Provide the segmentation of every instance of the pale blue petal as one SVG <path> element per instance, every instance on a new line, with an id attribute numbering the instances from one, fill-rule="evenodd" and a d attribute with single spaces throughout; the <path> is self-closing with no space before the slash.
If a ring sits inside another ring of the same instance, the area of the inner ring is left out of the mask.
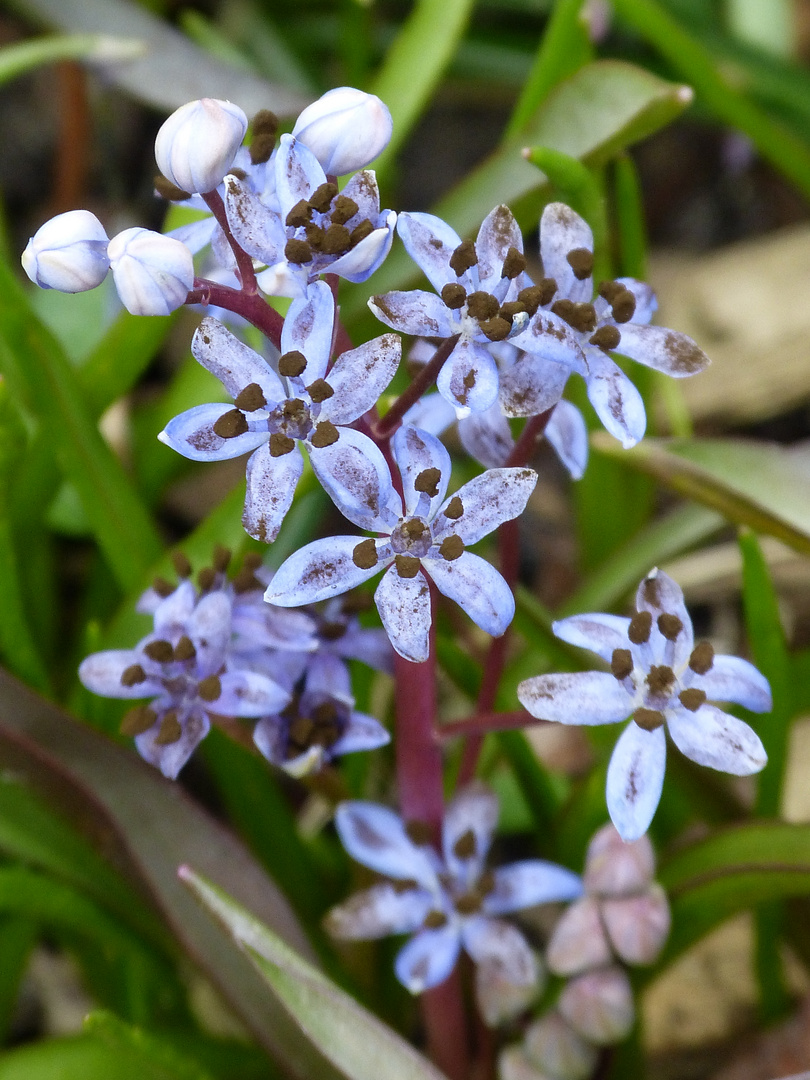
<path id="1" fill-rule="evenodd" d="M 397 955 L 395 963 L 395 973 L 400 982 L 413 994 L 419 994 L 426 990 L 443 982 L 451 973 L 457 961 L 460 949 L 460 936 L 458 931 L 451 923 L 439 929 L 423 930 L 410 940 Z"/>
<path id="2" fill-rule="evenodd" d="M 356 659 L 379 671 L 393 674 L 394 659 L 390 642 L 384 631 L 374 628 L 366 628 L 358 626 L 349 628 L 344 636 L 331 645 L 340 655 L 348 659 Z"/>
<path id="3" fill-rule="evenodd" d="M 419 928 L 431 909 L 432 901 L 431 894 L 421 889 L 399 890 L 389 883 L 383 882 L 353 896 L 329 912 L 326 921 L 326 928 L 330 934 L 340 940 L 374 940 L 395 934 L 410 933 Z"/>
<path id="4" fill-rule="evenodd" d="M 430 496 L 429 511 L 423 515 L 431 520 L 444 499 L 452 468 L 449 454 L 443 444 L 433 435 L 409 425 L 402 425 L 396 432 L 391 442 L 392 452 L 402 478 L 406 514 L 411 515 L 415 513 L 423 493 L 418 492 L 414 485 L 420 475 L 427 469 L 437 469 L 439 473 L 435 495 Z"/>
<path id="5" fill-rule="evenodd" d="M 148 680 L 132 686 L 122 685 L 121 677 L 126 669 L 140 663 L 142 658 L 136 650 L 109 650 L 89 655 L 80 665 L 78 674 L 83 685 L 94 693 L 102 696 L 129 699 L 151 697 L 162 692 L 163 688 L 161 682 Z"/>
<path id="6" fill-rule="evenodd" d="M 322 167 L 309 149 L 290 135 L 282 135 L 275 156 L 275 180 L 276 192 L 281 209 L 282 219 L 302 199 L 308 199 L 317 187 L 327 181 Z"/>
<path id="7" fill-rule="evenodd" d="M 410 662 L 421 663 L 429 658 L 429 638 L 431 622 L 431 608 L 429 586 L 422 572 L 418 572 L 414 578 L 402 578 L 393 565 L 384 575 L 375 593 L 374 598 L 384 628 L 396 652 Z"/>
<path id="8" fill-rule="evenodd" d="M 212 403 L 194 407 L 172 419 L 158 436 L 160 441 L 185 457 L 196 461 L 217 461 L 235 458 L 254 450 L 269 437 L 268 432 L 248 431 L 231 439 L 223 439 L 214 432 L 213 425 L 223 415 L 234 410 L 232 405 L 221 403 Z"/>
<path id="9" fill-rule="evenodd" d="M 176 742 L 162 746 L 157 744 L 156 740 L 159 734 L 161 715 L 154 726 L 134 739 L 139 753 L 146 761 L 160 769 L 163 775 L 174 780 L 199 743 L 207 734 L 210 728 L 210 722 L 206 714 L 196 710 L 181 719 L 182 731 L 181 738 Z"/>
<path id="10" fill-rule="evenodd" d="M 232 235 L 246 253 L 266 264 L 272 265 L 283 259 L 287 237 L 283 221 L 244 182 L 229 174 L 225 179 L 224 205 Z"/>
<path id="11" fill-rule="evenodd" d="M 354 698 L 351 692 L 351 679 L 349 671 L 343 660 L 336 654 L 322 648 L 309 659 L 306 672 L 306 691 L 310 694 L 322 694 L 328 697 L 335 698 L 346 704 L 351 708 L 354 704 Z"/>
<path id="12" fill-rule="evenodd" d="M 766 712 L 772 709 L 772 698 L 768 681 L 750 662 L 734 656 L 715 655 L 712 667 L 705 675 L 694 675 L 690 684 L 705 691 L 709 700 L 716 701 L 733 702 L 755 712 Z"/>
<path id="13" fill-rule="evenodd" d="M 191 581 L 187 579 L 180 582 L 177 588 L 168 596 L 162 599 L 154 610 L 154 632 L 159 635 L 175 630 L 181 633 L 197 602 L 197 592 Z"/>
<path id="14" fill-rule="evenodd" d="M 507 417 L 523 417 L 539 415 L 556 405 L 560 400 L 571 371 L 569 366 L 547 359 L 537 354 L 521 352 L 516 362 L 507 370 L 502 370 L 500 376 L 499 405 Z"/>
<path id="15" fill-rule="evenodd" d="M 447 806 L 442 825 L 442 847 L 445 863 L 456 884 L 465 891 L 472 888 L 480 876 L 498 819 L 499 809 L 497 796 L 480 782 L 474 782 L 467 785 L 458 792 Z M 458 841 L 468 833 L 472 833 L 475 840 L 473 854 L 465 858 L 459 858 L 455 849 Z"/>
<path id="16" fill-rule="evenodd" d="M 438 436 L 456 420 L 456 409 L 438 393 L 430 393 L 425 395 L 413 406 L 408 410 L 403 418 L 403 422 Z"/>
<path id="17" fill-rule="evenodd" d="M 290 702 L 290 695 L 284 689 L 267 677 L 255 672 L 244 670 L 232 670 L 221 674 L 219 678 L 222 689 L 220 697 L 206 704 L 209 710 L 220 715 L 251 718 L 280 712 Z"/>
<path id="18" fill-rule="evenodd" d="M 233 335 L 228 329 L 215 319 L 206 316 L 197 329 L 192 340 L 191 351 L 198 362 L 220 380 L 231 397 L 235 398 L 249 385 L 254 383 L 260 386 L 267 402 L 272 405 L 285 399 L 287 395 L 278 377 L 264 358 Z"/>
<path id="19" fill-rule="evenodd" d="M 462 940 L 465 949 L 480 969 L 489 969 L 489 978 L 496 972 L 498 977 L 513 985 L 534 987 L 538 981 L 539 969 L 537 960 L 524 936 L 516 927 L 505 921 L 478 916 L 466 919 L 462 929 Z"/>
<path id="20" fill-rule="evenodd" d="M 479 230 L 475 243 L 478 260 L 479 289 L 493 293 L 502 279 L 503 262 L 512 246 L 522 253 L 523 249 L 523 240 L 518 224 L 508 207 L 501 205 L 492 210 L 484 220 Z"/>
<path id="21" fill-rule="evenodd" d="M 632 318 L 632 323 L 640 325 L 649 323 L 658 307 L 657 299 L 654 291 L 648 284 L 629 277 L 621 277 L 616 279 L 618 283 L 622 285 L 635 296 L 636 306 Z"/>
<path id="22" fill-rule="evenodd" d="M 580 877 L 571 871 L 554 863 L 541 860 L 524 860 L 494 870 L 494 886 L 492 891 L 485 896 L 482 910 L 489 915 L 501 915 L 535 905 L 544 903 L 574 900 L 582 895 L 583 889 Z"/>
<path id="23" fill-rule="evenodd" d="M 460 281 L 450 266 L 450 259 L 454 251 L 461 243 L 461 238 L 448 224 L 434 215 L 423 213 L 400 213 L 397 223 L 397 230 L 408 253 L 424 273 L 436 291 L 440 292 L 445 284 Z"/>
<path id="24" fill-rule="evenodd" d="M 319 420 L 330 420 L 335 425 L 348 424 L 364 414 L 374 405 L 390 383 L 396 373 L 401 357 L 401 340 L 396 334 L 385 334 L 339 356 L 328 374 L 327 381 L 334 395 L 322 403 Z"/>
<path id="25" fill-rule="evenodd" d="M 208 217 L 195 221 L 166 232 L 166 235 L 181 242 L 190 250 L 192 254 L 196 254 L 211 242 L 214 232 L 219 227 L 214 217 L 209 215 Z"/>
<path id="26" fill-rule="evenodd" d="M 555 635 L 562 640 L 575 646 L 592 651 L 609 663 L 615 649 L 631 649 L 628 634 L 631 619 L 611 614 L 593 613 L 574 616 L 553 623 L 552 628 Z"/>
<path id="27" fill-rule="evenodd" d="M 444 398 L 465 415 L 486 410 L 497 400 L 499 383 L 498 369 L 493 357 L 487 348 L 474 342 L 461 339 L 443 365 L 436 382 L 437 388 Z"/>
<path id="28" fill-rule="evenodd" d="M 284 518 L 292 503 L 298 481 L 303 471 L 304 461 L 298 445 L 288 453 L 275 457 L 271 453 L 269 442 L 265 442 L 251 457 L 247 463 L 246 476 L 247 480 L 246 497 L 242 518 L 243 526 L 248 534 L 261 542 L 270 543 L 276 538 Z"/>
<path id="29" fill-rule="evenodd" d="M 585 359 L 577 335 L 560 317 L 551 312 L 540 309 L 530 319 L 525 329 L 510 339 L 510 343 L 517 348 L 531 354 L 536 354 L 548 360 L 562 365 L 579 374 L 585 374 L 586 368 Z"/>
<path id="30" fill-rule="evenodd" d="M 335 504 L 349 520 L 363 529 L 383 533 L 390 532 L 402 514 L 402 501 L 392 484 L 389 467 L 380 450 L 367 435 L 350 428 L 340 427 L 337 441 L 328 446 L 317 448 L 307 443 L 311 463 L 316 476 Z"/>
<path id="31" fill-rule="evenodd" d="M 514 614 L 514 598 L 507 583 L 495 568 L 476 555 L 465 550 L 458 559 L 450 561 L 440 558 L 427 558 L 423 560 L 423 565 L 442 594 L 455 601 L 480 628 L 493 636 L 501 636 L 511 622 Z"/>
<path id="32" fill-rule="evenodd" d="M 279 568 L 265 593 L 265 599 L 270 603 L 283 607 L 295 607 L 328 599 L 346 592 L 368 580 L 380 571 L 385 564 L 380 563 L 369 569 L 362 569 L 353 562 L 352 553 L 363 538 L 354 536 L 340 536 L 317 540 L 293 553 Z"/>
<path id="33" fill-rule="evenodd" d="M 397 214 L 393 211 L 388 211 L 384 217 L 382 226 L 375 229 L 352 249 L 329 265 L 328 270 L 353 283 L 361 283 L 367 280 L 379 267 L 387 257 L 392 247 Z"/>
<path id="34" fill-rule="evenodd" d="M 631 696 L 613 675 L 602 672 L 586 672 L 542 675 L 525 680 L 518 685 L 517 695 L 522 705 L 536 718 L 568 724 L 581 725 L 595 725 L 620 722 L 628 717 L 633 707 L 633 700 Z"/>
<path id="35" fill-rule="evenodd" d="M 324 280 L 311 283 L 306 295 L 293 301 L 288 311 L 281 334 L 281 352 L 300 351 L 306 359 L 307 363 L 301 378 L 307 385 L 324 376 L 331 353 L 335 312 L 335 304 L 331 290 Z"/>
<path id="36" fill-rule="evenodd" d="M 215 590 L 205 595 L 199 600 L 187 622 L 187 632 L 196 650 L 196 665 L 198 676 L 204 677 L 219 670 L 225 658 L 225 652 L 231 636 L 231 597 L 221 590 Z"/>
<path id="37" fill-rule="evenodd" d="M 357 221 L 367 219 L 374 222 L 380 214 L 380 204 L 379 191 L 374 170 L 366 169 L 354 174 L 348 181 L 343 189 L 342 194 L 351 199 L 358 205 L 358 211 L 352 220 Z"/>
<path id="38" fill-rule="evenodd" d="M 593 236 L 590 228 L 584 220 L 565 204 L 557 202 L 546 206 L 541 217 L 540 228 L 540 248 L 544 275 L 557 281 L 557 299 L 564 298 L 577 302 L 590 302 L 593 294 L 593 284 L 590 276 L 581 281 L 576 278 L 566 257 L 571 250 L 584 249 L 593 252 Z"/>
<path id="39" fill-rule="evenodd" d="M 692 622 L 684 602 L 682 591 L 675 581 L 661 570 L 655 568 L 643 579 L 638 588 L 636 596 L 636 607 L 638 611 L 649 611 L 653 618 L 648 648 L 649 655 L 663 660 L 677 669 L 686 664 L 694 646 Z M 657 622 L 660 616 L 665 614 L 674 615 L 681 621 L 681 629 L 674 643 L 668 642 L 660 633 Z"/>
<path id="40" fill-rule="evenodd" d="M 683 754 L 698 764 L 739 776 L 747 776 L 761 771 L 767 763 L 767 755 L 760 739 L 748 724 L 712 705 L 704 704 L 695 712 L 677 708 L 667 709 L 667 720 L 670 733 L 674 743 Z"/>
<path id="41" fill-rule="evenodd" d="M 377 318 L 392 329 L 415 336 L 421 336 L 442 338 L 450 336 L 458 330 L 458 325 L 453 323 L 449 310 L 439 296 L 434 293 L 419 290 L 395 291 L 369 298 L 368 305 Z"/>
<path id="42" fill-rule="evenodd" d="M 375 749 L 390 743 L 390 735 L 377 719 L 364 713 L 352 711 L 343 733 L 330 748 L 331 755 L 340 756 L 349 753 Z"/>
<path id="43" fill-rule="evenodd" d="M 589 445 L 588 430 L 583 416 L 579 409 L 565 399 L 561 399 L 556 406 L 545 428 L 545 436 L 565 468 L 574 480 L 582 479 L 587 465 Z"/>
<path id="44" fill-rule="evenodd" d="M 608 768 L 606 794 L 608 810 L 614 825 L 625 843 L 635 841 L 647 831 L 659 802 L 664 780 L 666 757 L 666 740 L 663 726 L 647 732 L 632 721 L 621 735 L 612 754 Z"/>
<path id="45" fill-rule="evenodd" d="M 537 482 L 537 472 L 528 468 L 512 467 L 488 470 L 464 484 L 452 497 L 460 500 L 463 510 L 461 516 L 455 519 L 447 518 L 444 513 L 451 501 L 441 508 L 434 523 L 434 537 L 437 544 L 444 535 L 457 534 L 466 545 L 472 545 L 503 523 L 515 519 L 523 512 Z"/>
<path id="46" fill-rule="evenodd" d="M 387 807 L 365 801 L 347 801 L 339 804 L 335 813 L 335 826 L 344 847 L 352 858 L 380 874 L 399 880 L 413 880 L 432 892 L 437 891 L 436 856 L 429 847 L 417 847 L 408 835 L 400 817 Z"/>
<path id="47" fill-rule="evenodd" d="M 458 422 L 458 431 L 459 439 L 465 451 L 486 468 L 496 468 L 504 466 L 514 449 L 515 443 L 507 420 L 501 410 L 500 405 L 496 403 L 483 413 L 472 414 Z"/>
<path id="48" fill-rule="evenodd" d="M 597 349 L 588 348 L 587 355 L 589 373 L 586 377 L 587 394 L 600 419 L 608 432 L 620 441 L 625 449 L 633 446 L 643 437 L 646 426 L 646 417 L 643 400 L 639 392 L 630 380 L 608 356 Z"/>
<path id="49" fill-rule="evenodd" d="M 694 341 L 686 335 L 663 327 L 627 323 L 617 326 L 622 338 L 614 351 L 675 378 L 685 378 L 703 371 L 710 363 L 709 359 Z"/>

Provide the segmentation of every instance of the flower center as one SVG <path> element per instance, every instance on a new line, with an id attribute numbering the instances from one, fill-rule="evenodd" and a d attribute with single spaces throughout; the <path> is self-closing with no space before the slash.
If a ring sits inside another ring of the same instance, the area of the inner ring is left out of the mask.
<path id="1" fill-rule="evenodd" d="M 391 534 L 391 546 L 396 554 L 408 555 L 418 559 L 425 557 L 429 552 L 432 542 L 432 534 L 429 526 L 425 520 L 419 517 L 403 519 Z"/>

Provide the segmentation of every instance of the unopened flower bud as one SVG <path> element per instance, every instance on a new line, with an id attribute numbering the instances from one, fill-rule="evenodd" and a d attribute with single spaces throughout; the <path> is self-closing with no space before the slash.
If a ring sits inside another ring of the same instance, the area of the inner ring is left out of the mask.
<path id="1" fill-rule="evenodd" d="M 155 157 L 161 173 L 181 190 L 195 193 L 204 193 L 214 190 L 230 169 L 247 130 L 248 122 L 245 113 L 231 102 L 208 98 L 204 98 L 186 104 L 174 112 L 159 129 L 155 144 Z"/>
<path id="2" fill-rule="evenodd" d="M 498 1080 L 556 1080 L 551 1075 L 544 1071 L 539 1070 L 535 1064 L 530 1060 L 523 1047 L 519 1045 L 514 1045 L 503 1050 L 498 1059 Z"/>
<path id="3" fill-rule="evenodd" d="M 608 1045 L 621 1041 L 629 1032 L 634 1022 L 634 1009 L 632 989 L 625 971 L 616 966 L 582 974 L 568 983 L 559 998 L 558 1007 L 562 1015 L 579 1034 L 595 1045 Z"/>
<path id="4" fill-rule="evenodd" d="M 108 238 L 103 227 L 95 215 L 85 210 L 74 210 L 58 215 L 43 224 L 29 242 L 22 256 L 22 265 L 29 278 L 40 287 L 68 293 L 76 293 L 97 287 L 105 278 L 110 266 L 107 252 Z"/>
<path id="5" fill-rule="evenodd" d="M 109 242 L 108 253 L 116 287 L 122 302 L 129 312 L 136 315 L 167 315 L 184 303 L 194 281 L 194 270 L 191 252 L 180 241 L 153 231 L 138 227 L 124 230 Z"/>
<path id="6" fill-rule="evenodd" d="M 626 896 L 645 891 L 654 876 L 655 862 L 653 849 L 649 838 L 645 835 L 631 843 L 624 842 L 612 824 L 608 824 L 596 833 L 589 844 L 583 878 L 586 892 L 591 895 L 608 896 Z"/>
<path id="7" fill-rule="evenodd" d="M 647 965 L 653 963 L 661 951 L 669 933 L 671 921 L 667 897 L 662 887 L 655 882 L 643 895 L 626 898 L 605 899 L 602 903 L 602 914 L 609 939 L 617 955 L 629 965 Z"/>
<path id="8" fill-rule="evenodd" d="M 597 900 L 586 897 L 576 901 L 568 907 L 557 923 L 548 944 L 546 958 L 549 969 L 557 975 L 570 976 L 611 962 L 612 954 L 603 928 Z"/>
<path id="9" fill-rule="evenodd" d="M 525 1037 L 525 1049 L 530 1061 L 533 1061 L 555 1080 L 585 1080 L 593 1074 L 597 1058 L 597 1051 L 574 1030 L 555 1008 L 528 1027 Z"/>
<path id="10" fill-rule="evenodd" d="M 351 87 L 341 87 L 329 91 L 302 111 L 291 134 L 312 152 L 328 175 L 341 175 L 361 169 L 376 158 L 387 145 L 391 137 L 393 124 L 389 110 L 378 97 Z"/>

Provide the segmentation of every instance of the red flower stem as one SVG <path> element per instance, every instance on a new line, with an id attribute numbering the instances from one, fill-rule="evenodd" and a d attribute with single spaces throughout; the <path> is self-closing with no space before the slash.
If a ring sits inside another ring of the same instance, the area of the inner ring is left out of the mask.
<path id="1" fill-rule="evenodd" d="M 223 201 L 218 191 L 214 190 L 201 196 L 208 206 L 216 220 L 222 229 L 235 257 L 243 291 L 249 294 L 258 294 L 258 287 L 251 257 L 245 252 L 232 235 Z"/>
<path id="2" fill-rule="evenodd" d="M 524 711 L 507 711 L 503 712 L 476 712 L 469 718 L 442 725 L 437 732 L 437 737 L 442 744 L 460 736 L 477 736 L 484 735 L 490 731 L 511 730 L 524 727 L 542 725 L 548 722 L 537 719 Z"/>
<path id="3" fill-rule="evenodd" d="M 375 435 L 378 440 L 390 437 L 398 426 L 407 410 L 419 400 L 424 392 L 434 383 L 443 365 L 455 347 L 459 339 L 459 335 L 454 335 L 442 342 L 429 362 L 419 371 L 405 391 L 398 397 L 385 415 L 376 426 Z"/>
<path id="4" fill-rule="evenodd" d="M 442 983 L 424 992 L 421 998 L 421 1004 L 429 1055 L 441 1071 L 451 1080 L 470 1080 L 470 1062 L 468 1046 L 469 1035 L 463 1005 L 462 982 L 458 964 L 449 977 Z"/>
<path id="5" fill-rule="evenodd" d="M 343 353 L 352 349 L 353 344 L 346 328 L 340 319 L 339 315 L 338 294 L 339 278 L 337 274 L 328 273 L 323 276 L 332 292 L 335 308 L 335 319 L 330 367 L 334 360 Z"/>
<path id="6" fill-rule="evenodd" d="M 280 349 L 281 333 L 284 322 L 283 317 L 257 294 L 252 294 L 210 281 L 206 279 L 195 278 L 194 287 L 186 298 L 185 304 L 215 305 L 240 315 L 262 332 L 276 347 Z"/>
<path id="7" fill-rule="evenodd" d="M 501 637 L 492 640 L 484 665 L 482 682 L 477 701 L 475 721 L 492 713 L 506 661 L 509 633 L 509 629 Z M 501 573 L 513 592 L 517 583 L 519 572 L 519 536 L 517 518 L 502 524 L 498 531 Z M 505 465 L 512 467 L 525 465 L 530 459 L 537 441 L 544 431 L 553 411 L 553 407 L 528 420 Z M 480 725 L 469 730 L 470 737 L 465 745 L 457 781 L 460 787 L 474 777 L 486 732 L 495 729 Z M 510 724 L 496 724 L 497 728 L 524 726 L 525 714 L 500 714 L 519 718 L 518 722 Z M 453 725 L 459 735 L 458 725 Z"/>

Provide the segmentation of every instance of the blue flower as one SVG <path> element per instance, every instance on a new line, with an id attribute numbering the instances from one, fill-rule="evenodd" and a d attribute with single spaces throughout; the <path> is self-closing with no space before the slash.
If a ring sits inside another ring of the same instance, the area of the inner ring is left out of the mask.
<path id="1" fill-rule="evenodd" d="M 497 798 L 477 782 L 461 790 L 447 807 L 442 829 L 442 854 L 413 838 L 400 818 L 386 807 L 366 802 L 345 802 L 337 808 L 335 823 L 342 842 L 353 858 L 390 879 L 354 896 L 330 912 L 326 925 L 332 934 L 343 939 L 375 939 L 394 934 L 416 934 L 396 956 L 395 975 L 415 995 L 446 980 L 456 963 L 462 947 L 477 964 L 476 982 L 481 1010 L 490 1022 L 498 1017 L 498 1003 L 491 994 L 499 979 L 525 990 L 530 998 L 540 979 L 537 960 L 522 934 L 502 916 L 536 904 L 572 899 L 582 894 L 579 877 L 558 865 L 540 860 L 527 860 L 486 872 L 485 862 L 498 816 Z"/>
<path id="2" fill-rule="evenodd" d="M 768 682 L 753 665 L 735 656 L 715 655 L 709 642 L 694 643 L 692 625 L 678 584 L 656 568 L 640 584 L 636 597 L 637 614 L 631 619 L 609 614 L 591 614 L 572 617 L 553 624 L 554 634 L 571 644 L 593 650 L 610 665 L 611 671 L 539 676 L 523 681 L 517 689 L 520 701 L 534 717 L 570 724 L 611 724 L 632 717 L 613 751 L 607 774 L 607 806 L 613 822 L 624 841 L 634 841 L 647 831 L 660 799 L 664 776 L 666 752 L 665 724 L 677 748 L 696 763 L 739 776 L 759 772 L 768 761 L 761 740 L 747 724 L 707 702 L 712 700 L 733 702 L 760 713 L 773 707 Z"/>
<path id="3" fill-rule="evenodd" d="M 286 607 L 316 602 L 344 593 L 389 567 L 374 595 L 381 620 L 395 650 L 409 661 L 421 662 L 428 658 L 431 609 L 426 571 L 440 592 L 457 602 L 480 628 L 495 636 L 503 633 L 514 615 L 514 600 L 507 583 L 491 565 L 465 549 L 523 510 L 536 482 L 536 474 L 528 468 L 494 469 L 469 481 L 450 498 L 445 498 L 452 468 L 447 450 L 435 437 L 406 425 L 399 428 L 391 443 L 393 455 L 401 475 L 404 498 L 395 489 L 385 457 L 370 440 L 338 447 L 320 480 L 344 515 L 357 526 L 382 535 L 377 539 L 343 536 L 314 541 L 289 557 L 278 570 L 265 596 L 268 602 Z"/>
<path id="4" fill-rule="evenodd" d="M 390 333 L 341 354 L 329 370 L 335 310 L 331 291 L 325 282 L 314 282 L 308 295 L 292 303 L 282 331 L 278 375 L 264 358 L 245 345 L 216 320 L 205 318 L 194 336 L 191 349 L 196 359 L 223 382 L 235 405 L 211 404 L 194 407 L 172 420 L 158 438 L 186 457 L 202 461 L 224 460 L 252 452 L 247 464 L 247 492 L 243 521 L 246 531 L 258 540 L 273 541 L 292 502 L 304 462 L 298 443 L 305 445 L 314 471 L 326 487 L 337 454 L 375 449 L 368 437 L 346 426 L 370 409 L 393 377 L 400 359 L 400 340 Z"/>

